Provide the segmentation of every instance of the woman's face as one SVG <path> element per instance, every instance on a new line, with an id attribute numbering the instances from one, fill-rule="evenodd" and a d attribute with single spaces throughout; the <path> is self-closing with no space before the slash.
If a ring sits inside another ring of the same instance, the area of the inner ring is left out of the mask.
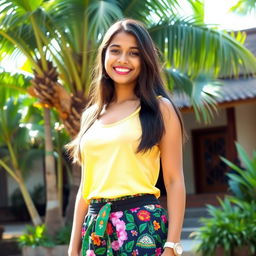
<path id="1" fill-rule="evenodd" d="M 137 79 L 140 73 L 141 69 L 141 63 L 139 50 L 137 42 L 134 36 L 130 34 L 124 32 L 120 32 L 114 36 L 106 50 L 105 61 L 104 65 L 106 71 L 110 78 L 114 81 L 115 85 L 122 85 L 135 87 Z"/>

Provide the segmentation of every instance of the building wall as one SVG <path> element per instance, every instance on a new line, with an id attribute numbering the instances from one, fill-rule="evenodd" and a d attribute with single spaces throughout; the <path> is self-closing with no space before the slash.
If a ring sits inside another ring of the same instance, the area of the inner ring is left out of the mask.
<path id="1" fill-rule="evenodd" d="M 256 103 L 246 103 L 248 104 L 243 104 L 236 107 L 235 109 L 236 123 L 237 137 L 237 141 L 239 142 L 249 155 L 251 158 L 253 150 L 255 150 L 256 152 Z"/>
<path id="2" fill-rule="evenodd" d="M 194 112 L 188 113 L 184 113 L 182 114 L 186 131 L 187 131 L 188 136 L 188 140 L 184 147 L 183 163 L 186 188 L 187 194 L 194 194 L 195 192 L 195 187 L 193 159 L 193 150 L 192 144 L 191 131 L 195 129 L 199 129 L 206 128 L 222 126 L 227 124 L 226 113 L 225 109 L 220 109 L 212 121 L 210 125 L 204 125 L 203 123 L 199 123 L 195 118 Z"/>

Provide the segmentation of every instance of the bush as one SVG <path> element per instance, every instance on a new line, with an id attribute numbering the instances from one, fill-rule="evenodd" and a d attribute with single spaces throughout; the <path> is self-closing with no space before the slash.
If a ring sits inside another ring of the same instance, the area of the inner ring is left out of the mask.
<path id="1" fill-rule="evenodd" d="M 67 225 L 60 230 L 59 231 L 56 235 L 55 237 L 52 237 L 47 234 L 47 231 L 44 224 L 43 225 L 37 226 L 36 227 L 32 226 L 27 226 L 27 232 L 18 238 L 18 242 L 21 247 L 26 246 L 32 247 L 34 248 L 39 246 L 48 247 L 53 247 L 57 245 L 62 245 L 69 244 L 71 232 L 71 225 Z"/>
<path id="2" fill-rule="evenodd" d="M 18 242 L 21 247 L 25 246 L 29 246 L 34 248 L 39 246 L 50 247 L 54 247 L 55 245 L 51 238 L 51 237 L 46 234 L 45 225 L 43 225 L 45 224 L 34 227 L 35 226 L 26 226 L 27 230 L 27 232 L 19 237 L 18 240 Z"/>
<path id="3" fill-rule="evenodd" d="M 256 251 L 256 202 L 250 203 L 245 202 L 241 201 L 235 201 L 230 198 L 225 198 L 224 201 L 220 200 L 221 207 L 216 207 L 208 205 L 208 211 L 211 217 L 212 218 L 202 218 L 201 220 L 204 226 L 200 227 L 198 231 L 193 234 L 197 240 L 202 240 L 197 250 L 202 252 L 204 256 L 210 256 L 215 255 L 215 250 L 219 247 L 223 247 L 226 254 L 229 255 L 234 255 L 234 250 L 239 247 L 246 245 L 248 246 L 252 256 Z"/>
<path id="4" fill-rule="evenodd" d="M 237 142 L 236 146 L 238 154 L 245 168 L 243 169 L 224 158 L 220 157 L 233 171 L 233 173 L 228 173 L 229 181 L 229 189 L 233 195 L 225 198 L 224 201 L 220 200 L 220 207 L 216 207 L 209 205 L 207 206 L 209 214 L 212 218 L 202 218 L 201 220 L 204 225 L 196 232 L 192 234 L 196 239 L 201 240 L 198 250 L 202 252 L 204 256 L 210 256 L 215 255 L 215 252 L 218 247 L 224 248 L 225 254 L 234 256 L 235 249 L 247 245 L 252 256 L 256 253 L 256 152 L 253 152 L 253 158 L 250 159 L 243 148 Z"/>
<path id="5" fill-rule="evenodd" d="M 228 173 L 227 175 L 229 178 L 229 189 L 233 194 L 235 197 L 248 202 L 252 201 L 256 201 L 256 151 L 253 152 L 253 158 L 249 160 L 249 157 L 241 146 L 240 144 L 236 143 L 236 147 L 239 157 L 243 163 L 244 167 L 243 169 L 226 159 L 222 157 L 221 156 L 222 161 L 226 163 L 232 170 L 233 168 L 233 173 Z"/>

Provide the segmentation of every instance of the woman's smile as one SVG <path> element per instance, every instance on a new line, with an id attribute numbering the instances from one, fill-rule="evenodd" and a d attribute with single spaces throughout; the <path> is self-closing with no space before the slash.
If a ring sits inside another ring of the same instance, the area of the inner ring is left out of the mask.
<path id="1" fill-rule="evenodd" d="M 124 67 L 120 66 L 116 66 L 113 68 L 117 74 L 122 75 L 126 75 L 133 69 L 131 69 Z"/>

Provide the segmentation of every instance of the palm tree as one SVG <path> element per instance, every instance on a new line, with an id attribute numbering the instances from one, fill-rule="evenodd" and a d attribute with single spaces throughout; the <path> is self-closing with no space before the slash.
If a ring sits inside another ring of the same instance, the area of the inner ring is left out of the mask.
<path id="1" fill-rule="evenodd" d="M 64 0 L 44 1 L 40 0 L 34 1 L 30 0 L 16 1 L 0 0 L 2 17 L 1 22 L 3 24 L 0 33 L 2 37 L 0 41 L 3 50 L 10 54 L 21 53 L 27 57 L 33 67 L 35 76 L 30 93 L 38 97 L 46 105 L 56 107 L 67 129 L 71 135 L 76 134 L 79 128 L 80 113 L 86 102 L 90 81 L 89 75 L 93 66 L 95 52 L 103 34 L 112 22 L 119 18 L 126 17 L 134 18 L 144 22 L 157 45 L 163 54 L 163 58 L 170 82 L 168 86 L 172 91 L 174 82 L 181 81 L 186 92 L 190 97 L 195 85 L 195 78 L 202 72 L 210 72 L 216 75 L 229 75 L 238 74 L 241 69 L 245 69 L 249 73 L 255 72 L 256 66 L 254 57 L 234 38 L 223 32 L 212 29 L 203 24 L 201 19 L 185 18 L 177 16 L 178 1 L 131 1 L 125 0 L 117 1 Z M 202 100 L 199 96 L 200 102 L 191 101 L 194 105 L 199 104 Z M 195 1 L 188 1 L 195 7 Z M 52 65 L 52 60 L 57 69 Z M 209 99 L 203 102 L 209 103 Z"/>
<path id="2" fill-rule="evenodd" d="M 18 184 L 26 205 L 32 221 L 34 225 L 39 225 L 43 223 L 34 204 L 29 193 L 24 180 L 27 174 L 27 170 L 29 170 L 29 164 L 36 158 L 34 157 L 42 156 L 42 152 L 40 149 L 36 149 L 32 148 L 33 143 L 31 140 L 31 132 L 39 132 L 32 124 L 25 123 L 21 123 L 21 120 L 24 119 L 19 111 L 22 106 L 22 102 L 19 100 L 14 100 L 10 97 L 8 101 L 1 101 L 0 105 L 0 148 L 1 152 L 0 165 Z M 23 103 L 23 108 L 25 107 Z M 3 100 L 3 93 L 2 98 Z"/>
<path id="3" fill-rule="evenodd" d="M 7 39 L 9 44 L 5 44 L 7 41 L 3 42 L 4 48 L 11 46 L 10 50 L 15 50 L 15 47 L 18 47 L 30 62 L 34 69 L 34 77 L 33 82 L 35 86 L 35 92 L 41 88 L 49 88 L 48 92 L 52 93 L 51 88 L 57 84 L 57 76 L 56 71 L 52 66 L 51 62 L 46 59 L 46 52 L 44 49 L 43 43 L 39 35 L 41 30 L 40 25 L 40 15 L 36 11 L 42 2 L 43 1 L 12 1 L 11 6 L 9 1 L 1 1 L 2 12 L 4 12 L 12 10 L 14 15 L 10 15 L 11 19 L 7 25 L 5 18 L 8 18 L 8 15 L 3 18 L 3 26 L 8 29 L 1 29 L 1 34 Z M 58 199 L 57 184 L 55 172 L 55 161 L 53 155 L 53 150 L 50 121 L 50 108 L 51 104 L 49 100 L 49 95 L 42 90 L 42 96 L 39 96 L 40 102 L 44 107 L 45 133 L 45 155 L 46 177 L 47 195 L 46 216 L 45 220 L 48 231 L 51 234 L 55 234 L 63 224 L 62 215 Z M 28 46 L 22 38 L 19 38 L 20 31 L 16 30 L 25 27 L 27 28 L 27 36 L 31 39 L 31 44 Z M 15 6 L 19 8 L 18 11 L 23 11 L 22 15 L 17 14 L 16 10 L 14 10 Z M 33 31 L 33 36 L 31 37 L 31 31 Z M 25 15 L 27 19 L 23 19 Z"/>
<path id="4" fill-rule="evenodd" d="M 201 110 L 206 120 L 208 120 L 215 102 L 213 94 L 206 91 L 199 74 L 203 72 L 215 76 L 221 75 L 229 76 L 238 75 L 241 69 L 249 73 L 255 73 L 256 67 L 255 57 L 241 45 L 243 38 L 240 34 L 235 38 L 227 33 L 210 28 L 203 23 L 201 18 L 185 18 L 178 15 L 179 4 L 177 0 L 170 1 L 166 0 L 160 1 L 122 0 L 118 1 L 108 0 L 103 1 L 83 0 L 55 0 L 51 1 L 35 0 L 0 0 L 0 20 L 1 24 L 0 31 L 0 57 L 4 53 L 13 56 L 21 54 L 27 58 L 33 70 L 34 78 L 29 93 L 40 99 L 43 106 L 56 108 L 62 120 L 70 135 L 74 136 L 79 129 L 80 114 L 87 101 L 90 81 L 90 73 L 93 67 L 96 51 L 104 33 L 111 24 L 118 19 L 125 17 L 130 17 L 142 21 L 146 26 L 162 54 L 162 59 L 165 64 L 165 72 L 168 82 L 167 86 L 172 91 L 177 87 L 189 96 L 194 107 Z M 196 1 L 188 0 L 191 4 Z"/>

